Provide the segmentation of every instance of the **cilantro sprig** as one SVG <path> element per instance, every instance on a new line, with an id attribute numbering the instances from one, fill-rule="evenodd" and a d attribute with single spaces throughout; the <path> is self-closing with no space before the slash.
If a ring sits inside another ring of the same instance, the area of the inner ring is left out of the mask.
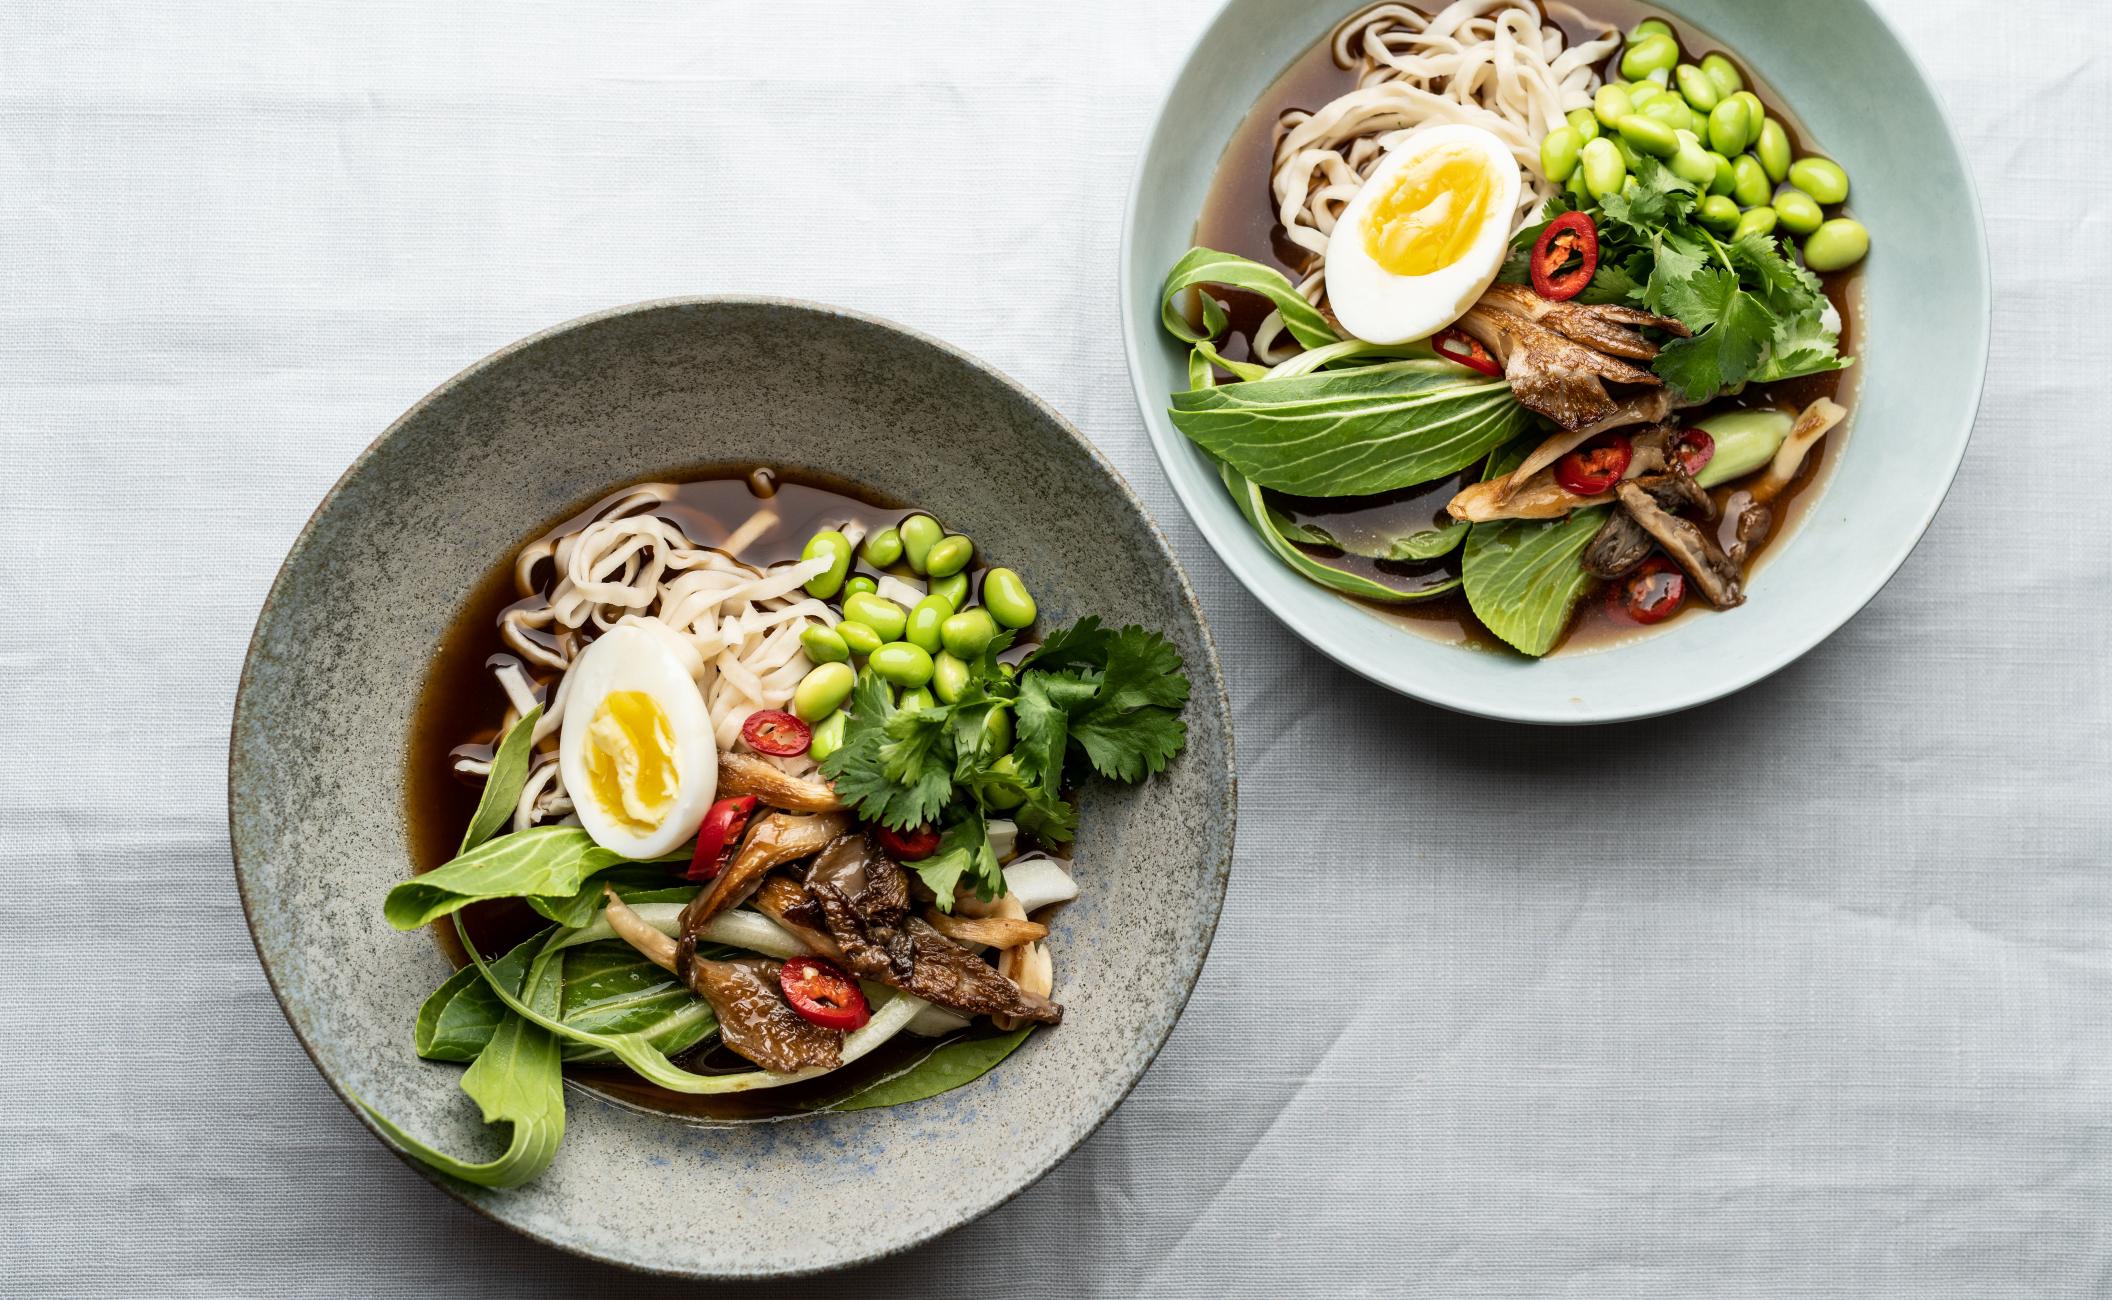
<path id="1" fill-rule="evenodd" d="M 898 707 L 888 686 L 866 670 L 853 688 L 843 744 L 820 765 L 840 796 L 864 819 L 900 831 L 935 822 L 943 826 L 940 847 L 931 857 L 912 864 L 946 910 L 964 885 L 986 899 L 998 897 L 1005 885 L 986 833 L 990 814 L 1007 814 L 1040 840 L 1066 844 L 1075 834 L 1076 815 L 1063 792 L 1090 773 L 1130 784 L 1162 771 L 1186 744 L 1186 728 L 1179 716 L 1191 690 L 1180 654 L 1164 637 L 1136 626 L 1113 629 L 1090 616 L 1052 633 L 1010 673 L 996 659 L 1010 641 L 1001 638 L 970 668 L 967 683 L 952 702 L 908 709 Z"/>

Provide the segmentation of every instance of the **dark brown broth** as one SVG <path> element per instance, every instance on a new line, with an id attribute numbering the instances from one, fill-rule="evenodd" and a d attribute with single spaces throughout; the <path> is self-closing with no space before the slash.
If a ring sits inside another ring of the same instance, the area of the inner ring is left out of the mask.
<path id="1" fill-rule="evenodd" d="M 1279 119 L 1290 110 L 1312 111 L 1355 87 L 1355 72 L 1336 66 L 1325 38 L 1288 66 L 1238 125 L 1222 156 L 1196 227 L 1195 244 L 1231 252 L 1280 270 L 1296 282 L 1305 272 L 1307 252 L 1286 238 L 1276 217 L 1270 181 Z M 1450 497 L 1478 477 L 1478 466 L 1444 481 L 1374 497 L 1312 499 L 1271 496 L 1289 517 L 1341 536 L 1348 533 L 1394 536 L 1436 526 Z M 1543 4 L 1543 14 L 1574 43 L 1657 16 L 1674 27 L 1686 62 L 1697 62 L 1708 53 L 1721 53 L 1737 64 L 1748 85 L 1782 122 L 1797 155 L 1812 152 L 1799 121 L 1736 54 L 1664 12 L 1629 0 L 1597 0 L 1588 12 L 1561 2 Z M 1462 592 L 1416 602 L 1368 607 L 1427 637 L 1507 654 L 1514 653 L 1476 618 Z M 1852 369 L 1761 386 L 1686 414 L 1690 422 L 1716 411 L 1757 406 L 1802 408 L 1822 396 L 1850 404 L 1857 371 Z M 1797 477 L 1774 505 L 1774 524 L 1746 568 L 1750 574 L 1773 538 L 1781 536 L 1801 517 L 1847 431 L 1835 430 L 1808 456 Z M 1550 653 L 1604 647 L 1644 631 L 1599 595 L 1587 596 Z M 1432 564 L 1404 565 L 1324 552 L 1330 564 L 1402 588 L 1458 574 L 1458 552 Z M 1271 307 L 1261 296 L 1212 288 L 1228 309 L 1230 333 L 1220 350 L 1235 362 L 1251 359 L 1250 337 Z M 1860 277 L 1855 268 L 1823 278 L 1825 291 L 1842 317 L 1842 354 L 1852 355 Z M 1661 628 L 1678 622 L 1702 602 L 1692 600 Z M 1719 507 L 1736 487 L 1725 485 L 1714 491 Z M 1613 74 L 1617 51 L 1601 74 Z"/>
<path id="2" fill-rule="evenodd" d="M 406 774 L 406 821 L 414 873 L 429 872 L 453 858 L 478 801 L 480 785 L 455 773 L 454 760 L 460 754 L 488 757 L 508 701 L 490 670 L 495 658 L 515 659 L 498 635 L 498 617 L 517 602 L 541 602 L 544 589 L 522 592 L 515 586 L 514 555 L 534 542 L 574 531 L 626 494 L 635 482 L 602 496 L 532 534 L 509 552 L 472 588 L 443 637 L 429 668 L 412 724 Z M 760 567 L 796 559 L 808 538 L 818 529 L 855 521 L 872 531 L 897 523 L 908 511 L 846 482 L 802 471 L 756 470 L 719 466 L 637 481 L 676 483 L 674 499 L 655 510 L 701 542 L 730 534 L 767 499 L 781 521 L 735 558 Z M 805 1084 L 724 1096 L 697 1096 L 664 1090 L 619 1068 L 567 1066 L 572 1081 L 624 1104 L 716 1122 L 746 1122 L 793 1116 L 839 1100 L 912 1067 L 943 1044 L 993 1032 L 980 1025 L 943 1040 L 899 1036 L 856 1063 Z M 464 924 L 481 953 L 496 957 L 549 924 L 518 899 L 474 904 L 463 911 Z M 735 1073 L 754 1069 L 754 1065 L 711 1043 L 682 1057 L 681 1064 L 697 1073 Z M 450 922 L 431 927 L 451 962 L 458 967 L 468 962 Z M 539 585 L 550 579 L 547 563 L 532 578 Z"/>

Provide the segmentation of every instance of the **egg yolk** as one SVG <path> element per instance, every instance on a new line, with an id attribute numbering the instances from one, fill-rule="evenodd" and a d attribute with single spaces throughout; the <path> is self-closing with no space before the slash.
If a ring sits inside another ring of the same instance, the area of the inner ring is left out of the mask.
<path id="1" fill-rule="evenodd" d="M 1368 209 L 1364 232 L 1367 252 L 1380 267 L 1397 276 L 1423 276 L 1443 269 L 1464 257 L 1488 219 L 1496 188 L 1484 157 L 1464 148 L 1436 149 L 1404 165 Z"/>
<path id="2" fill-rule="evenodd" d="M 593 799 L 611 818 L 643 832 L 655 829 L 665 817 L 675 798 L 680 780 L 672 731 L 667 717 L 650 695 L 639 690 L 608 693 L 592 718 L 586 740 L 585 758 Z"/>

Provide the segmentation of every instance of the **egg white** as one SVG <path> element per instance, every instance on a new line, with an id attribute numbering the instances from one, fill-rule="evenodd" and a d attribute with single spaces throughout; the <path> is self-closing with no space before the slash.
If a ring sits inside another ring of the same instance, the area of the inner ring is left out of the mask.
<path id="1" fill-rule="evenodd" d="M 598 845 L 632 860 L 665 856 L 695 834 L 716 795 L 718 751 L 707 706 L 693 676 L 697 656 L 693 646 L 667 626 L 652 620 L 627 618 L 585 647 L 568 671 L 559 745 L 560 771 L 582 825 Z M 676 793 L 660 823 L 648 832 L 619 820 L 595 800 L 589 775 L 587 753 L 591 724 L 608 694 L 634 690 L 648 695 L 667 719 L 677 775 Z"/>
<path id="2" fill-rule="evenodd" d="M 1328 305 L 1343 329 L 1360 340 L 1389 344 L 1424 339 L 1452 324 L 1479 300 L 1501 269 L 1522 182 L 1518 165 L 1503 142 L 1487 130 L 1467 125 L 1448 124 L 1416 131 L 1391 148 L 1351 200 L 1332 231 L 1325 258 L 1324 274 Z M 1389 192 L 1403 168 L 1436 150 L 1464 147 L 1481 155 L 1494 181 L 1494 192 L 1472 244 L 1455 262 L 1425 276 L 1402 276 L 1379 266 L 1366 247 L 1365 228 L 1373 205 Z"/>

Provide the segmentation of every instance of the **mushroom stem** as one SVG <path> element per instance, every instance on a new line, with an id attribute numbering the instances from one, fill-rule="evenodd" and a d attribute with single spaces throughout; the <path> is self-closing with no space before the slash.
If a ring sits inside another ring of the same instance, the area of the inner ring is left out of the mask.
<path id="1" fill-rule="evenodd" d="M 657 929 L 632 910 L 616 893 L 613 888 L 605 887 L 606 903 L 605 914 L 614 933 L 651 961 L 672 973 L 677 973 L 677 941 Z"/>

